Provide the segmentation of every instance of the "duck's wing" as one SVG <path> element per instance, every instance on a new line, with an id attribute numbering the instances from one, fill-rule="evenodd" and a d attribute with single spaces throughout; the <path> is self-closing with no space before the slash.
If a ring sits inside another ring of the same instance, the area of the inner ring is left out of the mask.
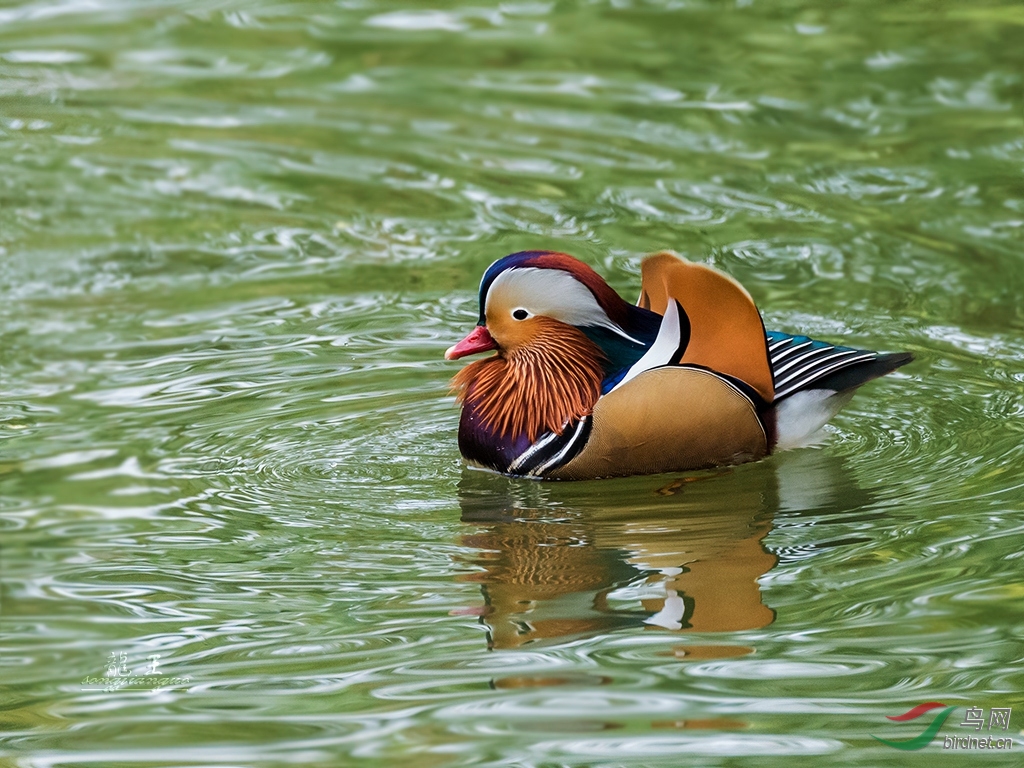
<path id="1" fill-rule="evenodd" d="M 864 383 L 889 373 L 914 359 L 910 353 L 884 353 L 833 345 L 807 337 L 773 331 L 767 333 L 769 353 L 776 384 L 775 399 L 765 418 L 772 426 L 776 449 L 794 448 L 813 443 L 817 438 L 820 429 L 848 403 L 856 389 Z"/>
<path id="2" fill-rule="evenodd" d="M 766 331 L 756 306 L 747 291 L 734 279 L 710 267 L 685 260 L 669 252 L 660 252 L 645 259 L 641 266 L 642 284 L 639 306 L 664 315 L 671 299 L 677 302 L 688 320 L 689 337 L 679 363 L 704 367 L 737 379 L 752 388 L 767 403 L 771 403 L 776 395 L 766 340 Z"/>
<path id="3" fill-rule="evenodd" d="M 771 367 L 774 377 L 776 403 L 800 391 L 818 389 L 840 392 L 851 390 L 873 379 L 889 373 L 912 360 L 910 353 L 882 353 L 829 344 L 804 336 L 772 331 L 766 334 Z"/>

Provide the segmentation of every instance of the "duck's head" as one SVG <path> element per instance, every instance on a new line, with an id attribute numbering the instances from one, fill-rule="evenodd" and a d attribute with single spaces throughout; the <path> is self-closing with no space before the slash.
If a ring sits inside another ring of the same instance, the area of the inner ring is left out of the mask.
<path id="1" fill-rule="evenodd" d="M 461 341 L 445 351 L 448 361 L 495 349 L 496 355 L 469 365 L 456 375 L 453 384 L 465 406 L 459 439 L 464 455 L 475 455 L 471 442 L 494 438 L 511 444 L 521 437 L 531 442 L 544 431 L 560 432 L 571 421 L 589 414 L 595 403 L 644 352 L 656 336 L 661 316 L 628 304 L 590 267 L 567 254 L 545 251 L 525 251 L 506 256 L 490 266 L 483 276 L 479 294 L 480 310 L 478 326 Z"/>
<path id="2" fill-rule="evenodd" d="M 479 322 L 472 332 L 445 352 L 445 359 L 452 360 L 495 349 L 502 358 L 539 350 L 560 334 L 567 338 L 581 333 L 600 350 L 600 354 L 614 366 L 620 363 L 631 363 L 657 330 L 658 317 L 628 304 L 589 266 L 567 254 L 548 251 L 525 251 L 509 255 L 493 263 L 483 275 L 479 293 Z"/>

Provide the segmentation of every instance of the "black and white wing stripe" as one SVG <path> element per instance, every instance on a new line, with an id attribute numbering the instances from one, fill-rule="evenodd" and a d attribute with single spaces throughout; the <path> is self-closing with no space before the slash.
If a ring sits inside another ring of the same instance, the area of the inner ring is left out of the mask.
<path id="1" fill-rule="evenodd" d="M 874 360 L 880 357 L 879 353 L 840 346 L 835 346 L 803 336 L 795 336 L 770 330 L 767 335 L 770 364 L 773 372 L 775 389 L 774 402 L 778 401 L 800 390 L 811 388 L 813 384 L 845 368 Z"/>
<path id="2" fill-rule="evenodd" d="M 569 425 L 560 435 L 550 432 L 542 436 L 508 466 L 507 473 L 515 476 L 541 477 L 575 457 L 585 445 L 589 437 L 592 426 L 592 416 L 587 416 L 574 424 Z"/>

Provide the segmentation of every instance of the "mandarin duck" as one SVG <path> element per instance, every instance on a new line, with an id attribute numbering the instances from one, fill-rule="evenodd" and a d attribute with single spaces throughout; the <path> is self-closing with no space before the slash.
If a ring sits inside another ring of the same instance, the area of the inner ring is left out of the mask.
<path id="1" fill-rule="evenodd" d="M 511 476 L 571 480 L 695 470 L 761 459 L 774 451 L 805 445 L 865 382 L 889 373 L 913 359 L 909 353 L 881 353 L 825 343 L 805 336 L 765 330 L 759 311 L 749 294 L 736 280 L 712 268 L 662 251 L 641 262 L 641 295 L 635 307 L 623 299 L 591 268 L 568 254 L 546 251 L 522 251 L 497 260 L 486 271 L 479 286 L 479 322 L 472 332 L 444 353 L 448 361 L 495 349 L 497 354 L 464 367 L 452 381 L 462 408 L 458 436 L 460 452 L 470 464 Z"/>

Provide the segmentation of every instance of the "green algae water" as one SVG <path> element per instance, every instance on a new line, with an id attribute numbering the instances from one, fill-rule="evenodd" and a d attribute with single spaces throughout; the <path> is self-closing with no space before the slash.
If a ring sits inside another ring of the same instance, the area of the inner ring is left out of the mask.
<path id="1" fill-rule="evenodd" d="M 488 3 L 19 0 L 0 3 L 0 764 L 23 767 L 371 765 L 462 766 L 879 766 L 924 760 L 880 742 L 916 739 L 942 709 L 902 722 L 887 720 L 927 701 L 957 707 L 922 754 L 941 752 L 944 736 L 1021 737 L 1024 718 L 1024 9 L 1019 2 L 610 0 Z M 525 247 L 564 250 L 590 262 L 628 299 L 637 296 L 641 256 L 666 247 L 729 272 L 751 291 L 769 327 L 863 348 L 914 352 L 916 362 L 860 391 L 822 445 L 719 471 L 582 483 L 519 482 L 462 469 L 445 350 L 475 324 L 477 280 L 491 260 Z M 1016 762 L 1012 755 L 958 750 L 960 764 Z"/>

